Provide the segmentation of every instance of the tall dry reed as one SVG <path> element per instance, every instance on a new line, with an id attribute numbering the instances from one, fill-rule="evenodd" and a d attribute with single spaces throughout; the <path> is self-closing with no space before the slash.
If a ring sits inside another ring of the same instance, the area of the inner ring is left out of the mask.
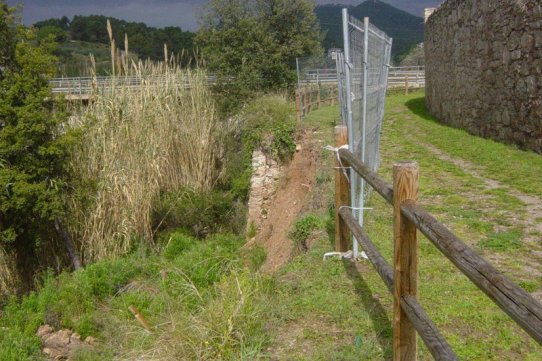
<path id="1" fill-rule="evenodd" d="M 72 126 L 82 130 L 82 141 L 72 160 L 72 166 L 80 184 L 87 184 L 91 194 L 75 197 L 70 207 L 76 221 L 72 230 L 80 244 L 86 261 L 119 256 L 126 253 L 133 247 L 134 239 L 152 240 L 151 215 L 152 205 L 161 192 L 187 187 L 203 191 L 210 190 L 221 173 L 221 159 L 223 155 L 222 138 L 225 134 L 227 126 L 218 120 L 213 97 L 207 83 L 206 73 L 201 70 L 184 70 L 171 63 L 132 62 L 130 67 L 121 59 L 122 73 L 138 78 L 138 84 L 131 86 L 117 85 L 119 78 L 113 77 L 111 86 L 95 89 L 88 107 L 83 107 L 77 115 L 72 118 Z"/>

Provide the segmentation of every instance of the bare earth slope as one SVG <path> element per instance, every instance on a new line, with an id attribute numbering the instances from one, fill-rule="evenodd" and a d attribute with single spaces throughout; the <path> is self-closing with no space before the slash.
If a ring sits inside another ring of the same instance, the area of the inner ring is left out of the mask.
<path id="1" fill-rule="evenodd" d="M 278 184 L 278 188 L 268 210 L 267 216 L 262 224 L 261 229 L 257 237 L 257 242 L 264 246 L 267 253 L 266 263 L 261 267 L 263 272 L 274 272 L 290 259 L 293 249 L 293 245 L 288 235 L 292 225 L 302 209 L 313 186 L 315 178 L 315 160 L 314 149 L 311 143 L 311 132 L 303 130 L 300 134 L 297 142 L 299 150 L 295 154 L 292 160 L 285 170 Z"/>

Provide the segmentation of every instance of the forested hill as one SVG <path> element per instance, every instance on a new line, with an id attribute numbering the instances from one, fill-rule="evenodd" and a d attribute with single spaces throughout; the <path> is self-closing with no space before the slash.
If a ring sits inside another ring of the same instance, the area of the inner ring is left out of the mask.
<path id="1" fill-rule="evenodd" d="M 419 43 L 423 42 L 424 26 L 423 18 L 415 16 L 407 12 L 398 9 L 384 2 L 377 0 L 368 0 L 356 6 L 350 6 L 337 4 L 317 6 L 315 11 L 320 22 L 321 29 L 326 33 L 323 46 L 327 49 L 335 47 L 342 48 L 342 21 L 341 12 L 344 7 L 348 8 L 349 14 L 361 20 L 365 17 L 369 17 L 371 22 L 386 33 L 393 38 L 392 58 L 397 61 L 409 51 L 414 46 Z"/>
<path id="2" fill-rule="evenodd" d="M 130 49 L 144 59 L 149 58 L 156 60 L 163 58 L 164 50 L 164 44 L 167 44 L 169 51 L 177 54 L 183 50 L 192 52 L 194 33 L 185 31 L 178 27 L 172 27 L 158 28 L 150 27 L 143 23 L 130 22 L 109 17 L 112 27 L 115 40 L 117 44 L 124 44 L 124 35 L 128 34 Z M 54 34 L 60 44 L 70 41 L 79 41 L 89 43 L 109 44 L 109 38 L 106 25 L 108 17 L 97 15 L 89 16 L 76 16 L 71 20 L 66 17 L 59 19 L 51 19 L 38 22 L 34 26 L 39 28 L 38 37 Z"/>

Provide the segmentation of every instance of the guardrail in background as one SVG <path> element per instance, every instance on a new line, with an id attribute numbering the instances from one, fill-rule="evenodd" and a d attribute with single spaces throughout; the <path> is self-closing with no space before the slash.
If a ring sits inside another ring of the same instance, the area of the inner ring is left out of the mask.
<path id="1" fill-rule="evenodd" d="M 111 87 L 113 78 L 116 86 L 131 87 L 135 88 L 140 86 L 142 82 L 148 82 L 152 84 L 163 84 L 166 78 L 162 76 L 147 77 L 127 76 L 111 77 L 104 76 L 100 77 L 85 77 L 63 78 L 54 78 L 49 81 L 53 94 L 62 94 L 82 97 L 90 95 L 95 88 L 107 88 Z M 388 79 L 388 88 L 400 88 L 405 87 L 406 91 L 410 88 L 417 88 L 425 86 L 425 73 L 423 67 L 391 67 Z M 305 79 L 298 82 L 299 87 L 309 85 L 314 85 L 337 84 L 337 75 L 335 69 L 308 69 L 304 74 Z M 217 79 L 214 75 L 207 76 L 209 84 L 214 84 Z M 362 75 L 361 69 L 357 70 L 353 69 L 354 80 L 357 73 L 361 82 Z M 188 81 L 180 78 L 179 81 L 186 85 Z"/>
<path id="2" fill-rule="evenodd" d="M 337 82 L 337 75 L 335 69 L 309 69 L 303 73 L 305 79 L 300 81 L 296 90 L 296 103 L 297 119 L 299 120 L 315 109 L 320 109 L 322 104 L 333 104 L 338 101 Z M 425 75 L 423 67 L 396 67 L 390 69 L 386 89 L 404 89 L 406 94 L 412 89 L 421 88 L 425 87 Z M 354 70 L 352 73 L 354 83 L 357 79 L 361 83 L 363 72 Z M 327 94 L 331 88 L 332 95 Z"/>
<path id="3" fill-rule="evenodd" d="M 393 166 L 393 187 L 387 184 L 349 151 L 340 147 L 347 143 L 347 126 L 336 126 L 335 131 L 336 148 L 339 148 L 337 166 L 335 177 L 336 237 L 336 252 L 346 252 L 352 233 L 365 252 L 394 298 L 393 315 L 393 360 L 416 361 L 417 348 L 416 343 L 416 331 L 436 360 L 457 360 L 458 358 L 425 311 L 417 299 L 418 269 L 418 253 L 417 228 L 464 274 L 482 291 L 532 337 L 537 342 L 542 345 L 542 305 L 528 293 L 497 270 L 483 258 L 470 249 L 467 245 L 417 203 L 418 187 L 418 165 L 414 162 L 399 162 Z M 393 268 L 386 262 L 373 243 L 356 221 L 349 207 L 350 202 L 348 181 L 342 171 L 342 167 L 348 167 L 359 175 L 381 196 L 392 206 L 394 215 L 393 230 L 394 247 Z"/>
<path id="4" fill-rule="evenodd" d="M 407 88 L 412 87 L 410 88 L 425 87 L 425 70 L 423 66 L 412 66 L 410 67 L 390 67 L 388 75 L 388 88 L 400 88 L 404 86 Z M 300 86 L 308 84 L 327 83 L 332 83 L 337 82 L 337 74 L 336 69 L 306 69 L 300 76 L 301 79 L 298 80 L 298 85 Z M 350 69 L 354 80 L 357 79 L 361 80 L 363 73 L 362 69 Z M 370 68 L 369 70 L 369 77 L 370 75 Z"/>
<path id="5" fill-rule="evenodd" d="M 113 85 L 120 87 L 136 88 L 144 84 L 148 84 L 161 85 L 170 80 L 165 76 L 149 76 L 145 77 L 133 76 L 118 76 L 116 77 L 103 76 L 99 77 L 86 77 L 64 78 L 55 78 L 48 81 L 53 94 L 63 94 L 76 98 L 83 98 L 87 97 L 92 93 L 94 89 L 110 89 Z M 188 78 L 179 78 L 178 83 L 183 86 L 189 86 L 189 82 Z M 217 79 L 213 74 L 207 77 L 208 84 L 214 84 Z"/>

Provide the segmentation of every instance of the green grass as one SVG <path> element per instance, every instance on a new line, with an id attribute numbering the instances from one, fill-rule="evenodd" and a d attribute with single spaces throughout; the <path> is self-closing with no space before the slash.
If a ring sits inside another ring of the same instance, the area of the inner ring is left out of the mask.
<path id="1" fill-rule="evenodd" d="M 517 230 L 510 230 L 512 231 L 498 232 L 490 234 L 488 238 L 480 241 L 479 243 L 480 247 L 488 249 L 495 251 L 508 251 L 515 248 L 519 248 L 521 245 L 520 239 L 522 235 L 522 232 Z"/>
<path id="2" fill-rule="evenodd" d="M 542 278 L 533 278 L 526 269 L 521 268 L 522 259 L 531 259 L 530 248 L 521 241 L 527 230 L 517 222 L 516 217 L 527 217 L 523 202 L 509 193 L 510 188 L 534 195 L 541 188 L 537 180 L 542 164 L 542 157 L 491 141 L 472 136 L 463 131 L 443 126 L 423 112 L 423 93 L 415 93 L 408 96 L 397 94 L 388 97 L 381 147 L 382 161 L 381 176 L 390 182 L 392 165 L 397 160 L 413 159 L 420 164 L 420 202 L 477 251 L 490 258 L 497 267 L 527 290 L 533 292 L 542 289 Z M 321 258 L 324 253 L 333 249 L 333 154 L 323 151 L 319 154 L 315 193 L 306 213 L 299 217 L 301 223 L 309 213 L 320 217 L 319 235 L 307 253 L 301 254 L 281 271 L 278 280 L 278 296 L 274 304 L 277 319 L 272 328 L 275 333 L 271 348 L 273 355 L 294 360 L 347 360 L 351 359 L 380 360 L 390 358 L 392 334 L 390 325 L 392 297 L 368 262 L 360 264 L 361 273 L 342 261 L 332 260 L 323 262 Z M 464 276 L 427 240 L 420 237 L 420 300 L 461 359 L 470 360 L 506 359 L 511 360 L 538 360 L 542 349 Z M 366 230 L 387 260 L 392 260 L 392 209 L 379 196 L 373 196 L 370 202 L 373 209 L 367 216 Z M 332 126 L 337 123 L 338 107 L 329 107 L 313 112 L 303 120 L 303 125 L 314 130 L 322 145 L 333 144 Z M 466 160 L 476 166 L 477 176 L 449 161 L 439 159 L 426 148 L 426 143 L 453 157 Z M 479 176 L 488 176 L 502 183 L 503 187 L 490 189 Z M 431 356 L 420 339 L 419 360 L 431 360 Z"/>
<path id="3" fill-rule="evenodd" d="M 203 241 L 173 231 L 162 253 L 145 255 L 140 252 L 119 260 L 103 261 L 71 274 L 64 273 L 57 277 L 48 274 L 40 288 L 20 301 L 12 299 L 4 309 L 0 321 L 0 360 L 43 360 L 40 340 L 34 335 L 39 325 L 47 323 L 56 328 L 69 328 L 83 337 L 92 336 L 98 339 L 97 346 L 81 352 L 76 360 L 109 360 L 119 357 L 136 357 L 147 352 L 155 352 L 162 359 L 214 359 L 237 360 L 260 352 L 266 341 L 262 322 L 266 319 L 263 298 L 267 297 L 268 281 L 250 271 L 238 255 L 243 239 L 228 235 L 214 235 Z M 134 304 L 153 326 L 152 334 L 146 334 L 127 309 Z M 261 263 L 262 254 L 261 250 L 247 256 Z M 169 357 L 166 353 L 183 356 Z"/>
<path id="4" fill-rule="evenodd" d="M 146 352 L 158 352 L 156 359 L 252 360 L 265 359 L 296 360 L 390 360 L 392 340 L 392 297 L 369 262 L 361 261 L 356 269 L 350 262 L 333 259 L 322 261 L 322 255 L 334 249 L 334 154 L 322 148 L 333 143 L 333 126 L 338 123 L 338 107 L 326 107 L 311 113 L 299 124 L 303 131 L 313 134 L 317 168 L 313 190 L 290 234 L 293 239 L 306 244 L 307 252 L 298 252 L 296 257 L 271 278 L 254 272 L 265 261 L 266 255 L 261 246 L 248 251 L 242 247 L 244 240 L 234 236 L 215 235 L 199 241 L 181 231 L 162 236 L 163 248 L 159 255 L 140 250 L 123 259 L 100 262 L 83 270 L 58 277 L 46 276 L 42 287 L 19 302 L 14 298 L 2 312 L 0 326 L 0 360 L 40 360 L 40 342 L 33 334 L 44 321 L 98 338 L 99 347 L 78 354 L 77 360 L 109 360 L 121 357 L 135 359 Z M 464 132 L 438 124 L 421 110 L 421 92 L 406 96 L 399 94 L 388 97 L 381 147 L 382 161 L 380 175 L 390 181 L 393 162 L 411 158 L 420 164 L 420 202 L 453 231 L 527 291 L 536 292 L 542 288 L 541 265 L 522 266 L 533 257 L 531 251 L 536 245 L 522 242 L 529 229 L 517 219 L 528 219 L 523 202 L 509 193 L 510 188 L 533 194 L 537 192 L 540 156 L 472 136 Z M 465 277 L 426 239 L 420 236 L 419 299 L 461 360 L 539 360 L 542 349 Z M 373 195 L 366 221 L 367 232 L 389 263 L 392 258 L 392 208 L 380 197 Z M 489 189 L 482 179 L 428 151 L 424 144 L 430 144 L 445 153 L 476 165 L 476 173 L 498 180 L 504 186 Z M 151 335 L 144 333 L 126 308 L 135 304 L 156 328 Z M 432 360 L 431 355 L 419 339 L 418 360 Z M 508 156 L 516 161 L 505 169 L 501 164 Z M 510 176 L 511 172 L 522 172 L 521 177 Z"/>
<path id="5" fill-rule="evenodd" d="M 441 149 L 445 149 L 450 155 L 467 160 L 481 166 L 481 171 L 484 176 L 492 178 L 528 194 L 540 196 L 542 192 L 542 183 L 537 175 L 542 174 L 542 157 L 534 152 L 518 150 L 516 147 L 470 135 L 465 131 L 443 125 L 430 115 L 425 106 L 423 92 L 408 96 L 401 95 L 393 97 L 388 104 L 390 104 L 389 110 L 395 114 L 394 108 L 403 104 L 412 112 L 413 121 L 402 123 L 406 135 L 414 136 L 418 139 L 431 144 Z"/>

